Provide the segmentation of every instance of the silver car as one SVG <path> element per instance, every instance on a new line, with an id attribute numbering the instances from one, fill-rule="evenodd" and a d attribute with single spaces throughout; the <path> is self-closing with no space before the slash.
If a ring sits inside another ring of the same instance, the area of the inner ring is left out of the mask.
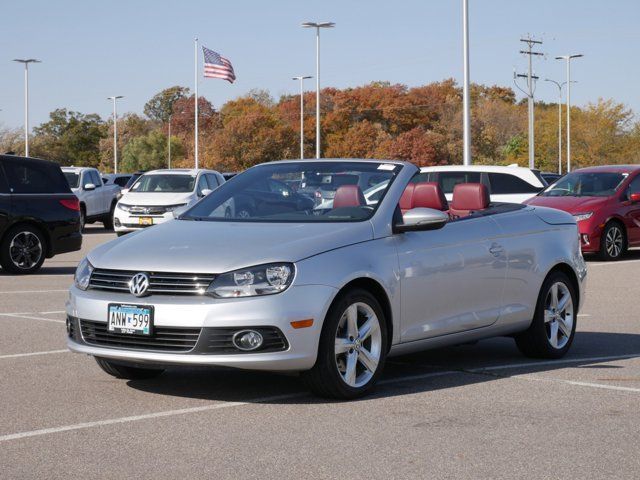
<path id="1" fill-rule="evenodd" d="M 210 365 L 262 370 L 299 372 L 313 392 L 328 397 L 353 398 L 367 393 L 376 384 L 388 356 L 497 336 L 513 336 L 520 350 L 530 357 L 559 358 L 569 350 L 575 333 L 578 308 L 584 297 L 586 268 L 580 249 L 574 217 L 561 211 L 515 204 L 491 204 L 484 184 L 457 184 L 450 205 L 436 183 L 420 183 L 416 166 L 400 161 L 349 160 L 277 161 L 253 167 L 229 181 L 173 221 L 98 246 L 79 264 L 66 306 L 69 349 L 93 356 L 104 371 L 118 378 L 137 379 L 158 376 L 169 366 Z M 256 186 L 298 178 L 310 168 L 320 171 L 370 176 L 373 172 L 388 184 L 377 202 L 368 205 L 358 184 L 339 187 L 330 208 L 318 209 L 283 191 L 267 195 Z M 251 217 L 224 217 L 219 206 L 231 200 L 253 195 L 257 208 Z"/>

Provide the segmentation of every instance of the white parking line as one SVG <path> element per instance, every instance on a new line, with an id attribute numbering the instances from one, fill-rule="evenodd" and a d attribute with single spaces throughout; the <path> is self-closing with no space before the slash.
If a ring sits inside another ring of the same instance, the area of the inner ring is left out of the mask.
<path id="1" fill-rule="evenodd" d="M 25 315 L 30 315 L 34 314 L 43 315 L 53 314 L 66 313 L 64 312 L 66 311 L 63 310 L 59 311 L 36 312 L 30 311 L 32 312 L 0 312 L 0 315 L 18 316 Z"/>
<path id="2" fill-rule="evenodd" d="M 57 323 L 65 323 L 65 320 L 59 320 L 50 318 L 36 317 L 24 315 L 8 314 L 0 313 L 0 316 L 27 319 L 43 321 Z"/>
<path id="3" fill-rule="evenodd" d="M 558 365 L 576 363 L 585 363 L 602 362 L 627 359 L 640 357 L 640 351 L 639 353 L 620 355 L 576 358 L 530 362 L 519 363 L 503 365 L 496 365 L 472 369 L 466 369 L 466 371 L 473 373 L 481 373 L 484 371 L 492 371 L 504 369 L 524 368 L 531 367 L 553 365 Z"/>
<path id="4" fill-rule="evenodd" d="M 640 388 L 636 388 L 612 385 L 606 385 L 597 383 L 576 381 L 562 379 L 543 377 L 538 377 L 531 375 L 518 375 L 513 378 L 535 381 L 540 381 L 554 383 L 562 383 L 577 386 L 587 387 L 601 389 L 630 392 L 640 393 Z"/>
<path id="5" fill-rule="evenodd" d="M 588 264 L 588 268 L 592 267 L 601 266 L 616 266 L 621 264 L 634 263 L 639 263 L 640 259 L 634 259 L 632 260 L 624 260 L 609 262 L 589 262 Z"/>
<path id="6" fill-rule="evenodd" d="M 39 293 L 49 293 L 66 292 L 69 290 L 67 289 L 56 289 L 54 290 L 29 290 L 7 291 L 0 291 L 0 294 L 18 294 Z"/>
<path id="7" fill-rule="evenodd" d="M 58 350 L 46 351 L 26 353 L 0 355 L 0 359 L 5 359 L 25 357 L 45 355 L 53 354 L 70 353 L 70 351 L 65 349 L 66 350 Z"/>

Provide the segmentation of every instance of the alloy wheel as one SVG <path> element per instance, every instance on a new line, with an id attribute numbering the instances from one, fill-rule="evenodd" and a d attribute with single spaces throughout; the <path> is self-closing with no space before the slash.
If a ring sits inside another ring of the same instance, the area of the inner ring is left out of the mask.
<path id="1" fill-rule="evenodd" d="M 382 336 L 380 322 L 373 309 L 365 303 L 357 302 L 349 306 L 345 311 L 339 321 L 335 337 L 335 346 L 334 350 L 337 369 L 343 381 L 350 387 L 358 388 L 367 384 L 377 371 L 382 351 Z"/>
<path id="2" fill-rule="evenodd" d="M 244 209 L 242 209 L 237 213 L 237 217 L 240 218 L 250 218 L 251 216 L 248 210 Z"/>
<path id="3" fill-rule="evenodd" d="M 549 290 L 545 301 L 544 320 L 548 340 L 551 346 L 556 349 L 562 349 L 569 341 L 573 332 L 574 314 L 573 300 L 570 292 L 567 286 L 562 282 L 557 282 L 552 284 Z"/>
<path id="4" fill-rule="evenodd" d="M 24 231 L 15 235 L 11 241 L 9 251 L 10 258 L 14 265 L 20 269 L 27 270 L 37 265 L 41 258 L 43 253 L 42 245 L 38 236 L 33 233 L 28 231 Z"/>
<path id="5" fill-rule="evenodd" d="M 605 247 L 609 256 L 613 258 L 617 258 L 622 251 L 623 247 L 623 235 L 621 229 L 617 226 L 613 226 L 608 229 L 605 239 Z"/>

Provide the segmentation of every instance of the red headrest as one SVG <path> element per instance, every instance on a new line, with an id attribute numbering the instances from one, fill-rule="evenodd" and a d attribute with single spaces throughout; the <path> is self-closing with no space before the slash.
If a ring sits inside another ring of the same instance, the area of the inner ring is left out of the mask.
<path id="1" fill-rule="evenodd" d="M 473 211 L 482 210 L 488 207 L 490 203 L 490 198 L 488 190 L 484 184 L 476 183 L 464 183 L 455 185 L 451 205 L 451 210 L 462 210 Z"/>
<path id="2" fill-rule="evenodd" d="M 366 205 L 366 200 L 359 186 L 355 185 L 342 185 L 337 190 L 333 202 L 333 208 L 352 207 L 356 207 Z"/>
<path id="3" fill-rule="evenodd" d="M 412 209 L 412 196 L 413 198 L 415 184 L 411 183 L 406 186 L 406 187 L 400 199 L 399 204 L 400 208 L 403 212 Z"/>
<path id="4" fill-rule="evenodd" d="M 443 211 L 448 210 L 449 206 L 444 193 L 437 183 L 429 182 L 416 183 L 413 193 L 412 200 L 412 208 L 430 208 Z"/>

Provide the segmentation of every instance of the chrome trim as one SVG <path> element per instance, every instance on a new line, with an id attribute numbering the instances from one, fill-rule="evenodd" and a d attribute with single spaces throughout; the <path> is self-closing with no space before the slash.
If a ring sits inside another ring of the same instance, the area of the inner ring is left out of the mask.
<path id="1" fill-rule="evenodd" d="M 165 272 L 151 272 L 129 271 L 114 270 L 95 268 L 92 273 L 88 289 L 125 292 L 130 292 L 130 282 L 135 275 L 139 273 L 146 273 L 149 278 L 149 286 L 145 293 L 149 295 L 162 294 L 204 295 L 208 287 L 217 275 L 207 274 L 177 273 Z"/>

